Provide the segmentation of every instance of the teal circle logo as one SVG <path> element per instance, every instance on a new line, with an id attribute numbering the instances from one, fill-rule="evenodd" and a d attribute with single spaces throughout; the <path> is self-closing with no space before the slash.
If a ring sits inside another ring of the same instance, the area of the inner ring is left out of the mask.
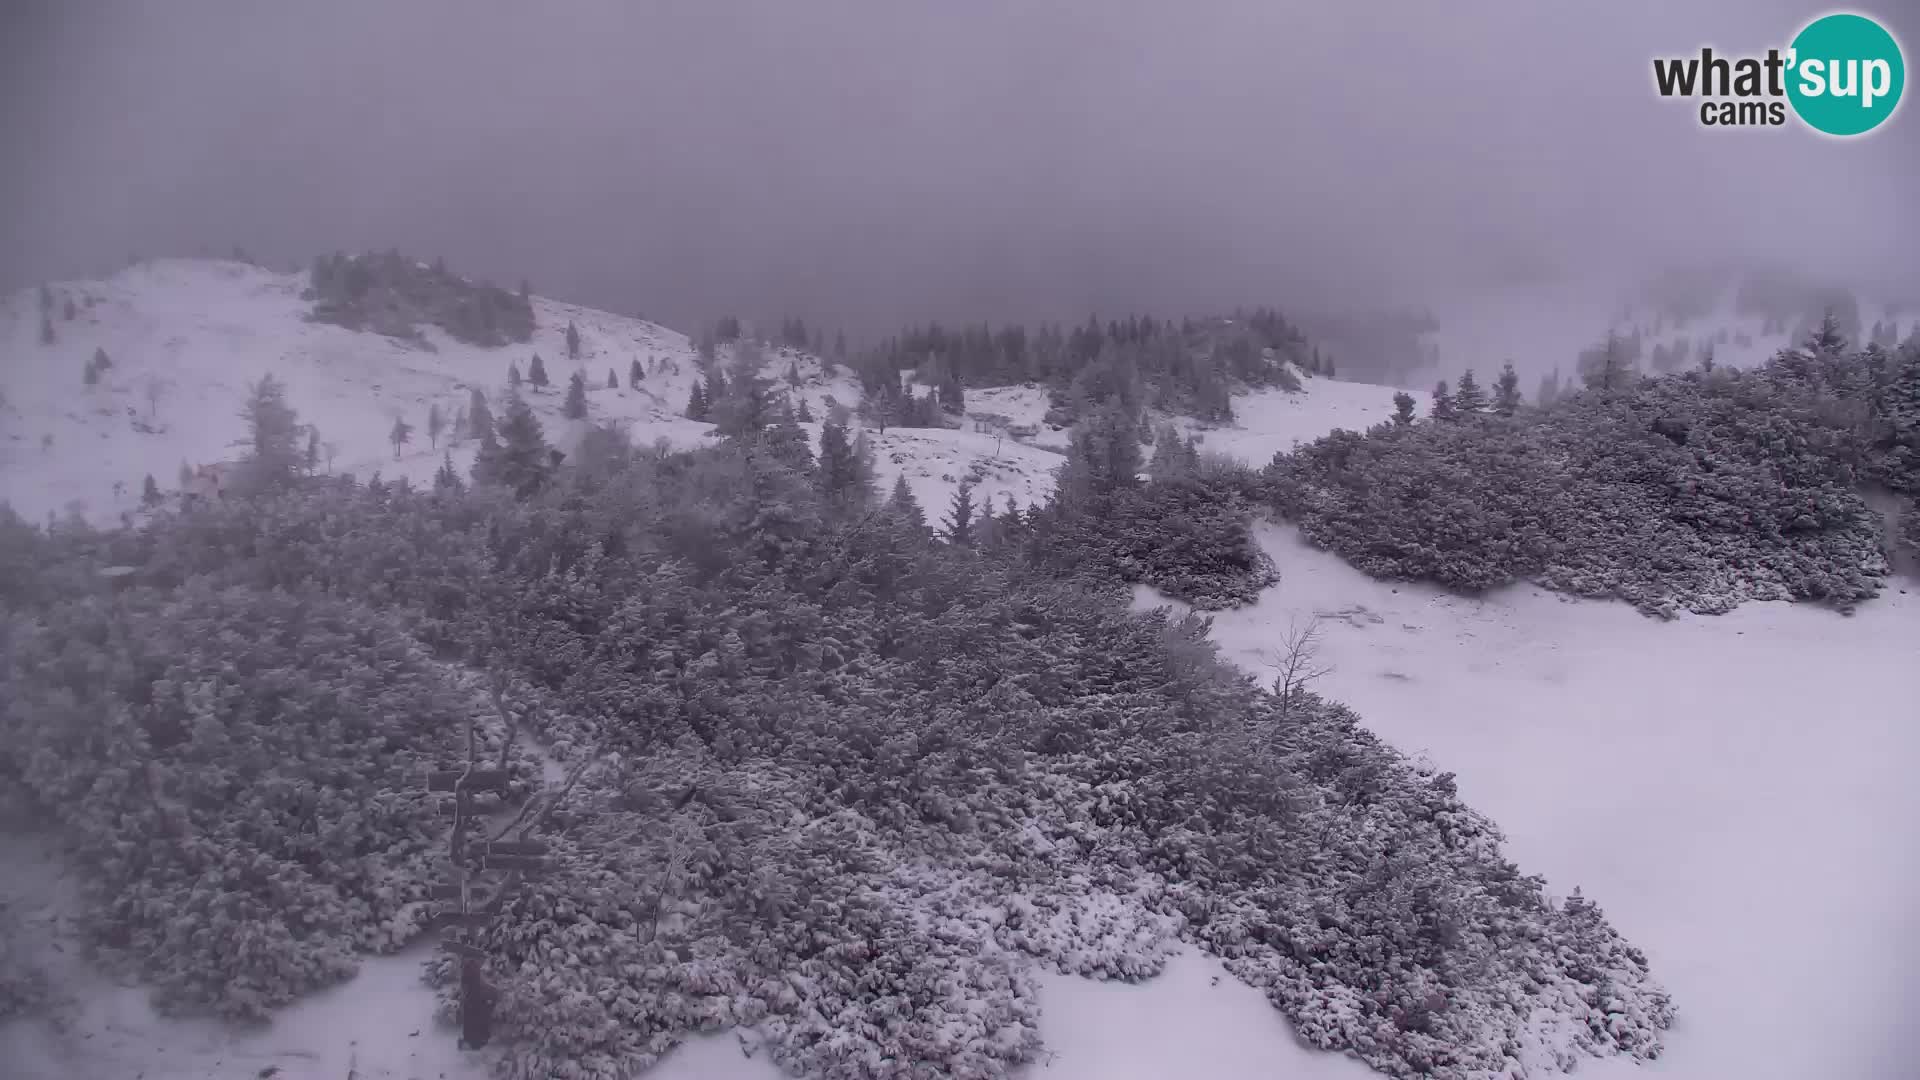
<path id="1" fill-rule="evenodd" d="M 1804 27 L 1791 43 L 1788 97 L 1797 115 L 1812 128 L 1828 135 L 1845 137 L 1863 134 L 1885 122 L 1896 110 L 1904 87 L 1904 61 L 1898 44 L 1889 32 L 1873 20 L 1857 14 L 1841 13 L 1823 16 Z"/>

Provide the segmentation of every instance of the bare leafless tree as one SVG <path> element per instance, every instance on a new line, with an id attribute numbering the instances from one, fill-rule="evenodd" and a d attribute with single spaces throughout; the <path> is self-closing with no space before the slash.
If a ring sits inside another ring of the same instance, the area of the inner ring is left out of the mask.
<path id="1" fill-rule="evenodd" d="M 1279 670 L 1274 686 L 1274 692 L 1279 701 L 1282 718 L 1290 716 L 1313 682 L 1333 671 L 1333 666 L 1320 660 L 1320 651 L 1323 643 L 1321 618 L 1317 615 L 1303 621 L 1297 618 L 1290 620 L 1287 631 L 1271 654 L 1272 661 Z"/>
<path id="2" fill-rule="evenodd" d="M 148 419 L 152 420 L 155 415 L 158 403 L 165 395 L 168 385 L 165 380 L 156 375 L 150 375 L 143 381 L 142 388 L 148 409 Z"/>

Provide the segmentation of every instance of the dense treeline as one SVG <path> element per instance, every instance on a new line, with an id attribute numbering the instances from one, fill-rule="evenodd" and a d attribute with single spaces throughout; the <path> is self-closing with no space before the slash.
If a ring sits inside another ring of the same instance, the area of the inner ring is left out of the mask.
<path id="1" fill-rule="evenodd" d="M 531 300 L 524 283 L 517 294 L 488 284 L 477 284 L 450 272 L 440 260 L 428 266 L 394 252 L 379 254 L 321 256 L 315 259 L 304 298 L 314 304 L 308 318 L 357 330 L 369 330 L 390 336 L 418 340 L 420 324 L 436 325 L 460 342 L 491 347 L 530 341 L 535 326 Z"/>
<path id="2" fill-rule="evenodd" d="M 1280 701 L 1216 658 L 1202 619 L 1129 614 L 1124 600 L 1065 580 L 988 524 L 936 534 L 908 495 L 878 496 L 847 432 L 832 425 L 818 458 L 793 445 L 784 416 L 757 423 L 752 379 L 740 377 L 716 404 L 730 424 L 723 444 L 690 454 L 636 449 L 612 431 L 593 436 L 563 468 L 496 471 L 431 489 L 262 472 L 244 495 L 109 533 L 0 519 L 0 781 L 19 785 L 61 831 L 89 884 L 86 929 L 176 999 L 251 1014 L 348 971 L 353 952 L 397 943 L 416 927 L 429 823 L 417 769 L 447 753 L 478 705 L 467 672 L 482 667 L 505 684 L 508 711 L 565 761 L 597 763 L 550 824 L 559 870 L 528 887 L 485 932 L 509 1077 L 628 1075 L 693 1030 L 752 1024 L 782 1066 L 822 1077 L 1000 1076 L 1038 1051 L 1036 986 L 1022 956 L 1086 974 L 1135 979 L 1155 972 L 1176 940 L 1199 942 L 1266 994 L 1316 1046 L 1348 1049 L 1395 1076 L 1461 1076 L 1511 1067 L 1517 1045 L 1655 1056 L 1672 1008 L 1637 953 L 1582 899 L 1556 902 L 1500 855 L 1495 828 L 1460 802 L 1450 777 L 1419 770 L 1363 731 L 1349 711 L 1308 694 Z M 1185 509 L 1199 509 L 1206 471 L 1183 442 L 1153 484 L 1139 483 L 1137 432 L 1120 441 L 1088 426 L 1046 529 L 1162 486 Z M 272 458 L 283 416 L 255 426 L 256 454 Z M 118 589 L 96 573 L 108 564 L 135 568 Z"/>
<path id="3" fill-rule="evenodd" d="M 1748 598 L 1812 600 L 1847 608 L 1875 594 L 1887 568 L 1879 522 L 1859 493 L 1862 486 L 1885 487 L 1911 500 L 1920 495 L 1920 347 L 1850 349 L 1836 319 L 1830 319 L 1800 347 L 1783 351 L 1756 371 L 1707 367 L 1663 378 L 1641 378 L 1609 343 L 1583 371 L 1588 389 L 1510 416 L 1461 408 L 1459 395 L 1437 395 L 1433 420 L 1383 425 L 1363 435 L 1340 430 L 1292 454 L 1277 455 L 1265 474 L 1274 508 L 1300 524 L 1307 536 L 1375 576 L 1429 580 L 1471 591 L 1527 579 L 1576 594 L 1620 597 L 1652 613 L 1724 611 Z"/>
<path id="4" fill-rule="evenodd" d="M 1037 328 L 976 326 L 952 329 L 935 324 L 908 330 L 856 356 L 852 362 L 861 379 L 871 418 L 880 425 L 936 426 L 941 413 L 964 413 L 964 387 L 1044 383 L 1053 394 L 1050 421 L 1065 426 L 1114 398 L 1136 413 L 1146 407 L 1211 420 L 1231 420 L 1233 391 L 1250 387 L 1299 386 L 1285 365 L 1290 361 L 1307 370 L 1318 370 L 1322 362 L 1300 332 L 1276 312 L 1262 309 L 1232 317 L 1174 322 L 1141 315 L 1102 323 L 1095 318 L 1070 330 L 1047 324 Z M 933 389 L 917 398 L 902 383 L 903 372 Z"/>

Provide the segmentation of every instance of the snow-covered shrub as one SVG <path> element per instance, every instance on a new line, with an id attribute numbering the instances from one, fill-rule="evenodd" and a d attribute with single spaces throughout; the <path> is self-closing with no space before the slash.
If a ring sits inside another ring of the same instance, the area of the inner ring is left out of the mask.
<path id="1" fill-rule="evenodd" d="M 82 597 L 4 624 L 4 705 L 0 705 L 0 771 L 17 779 L 54 820 L 85 877 L 83 921 L 91 943 L 152 981 L 166 1006 L 207 1006 L 228 1015 L 257 1016 L 303 992 L 351 974 L 355 952 L 392 950 L 418 934 L 443 826 L 422 790 L 425 771 L 461 749 L 466 717 L 482 703 L 459 691 L 415 643 L 382 616 L 338 599 L 195 584 L 170 597 L 140 590 L 116 598 Z"/>
<path id="2" fill-rule="evenodd" d="M 1502 857 L 1494 828 L 1460 803 L 1449 779 L 1417 771 L 1340 709 L 1308 694 L 1282 717 L 1271 696 L 1216 658 L 1203 618 L 1129 614 L 1124 599 L 1065 580 L 1012 541 L 964 549 L 932 542 L 897 511 L 831 502 L 789 465 L 732 443 L 688 454 L 638 452 L 521 500 L 310 484 L 231 507 L 160 515 L 139 534 L 0 532 L 0 566 L 28 571 L 21 612 L 0 625 L 8 681 L 0 711 L 0 771 L 57 813 L 96 890 L 92 925 L 166 990 L 252 1012 L 339 973 L 414 924 L 438 830 L 412 792 L 475 702 L 445 660 L 481 657 L 511 680 L 506 707 L 568 762 L 598 762 L 542 827 L 557 863 L 475 934 L 501 996 L 494 1026 L 509 1077 L 623 1077 L 693 1031 L 738 1027 L 785 1067 L 831 1078 L 1002 1077 L 1040 1052 L 1032 963 L 1105 978 L 1151 978 L 1178 941 L 1220 954 L 1321 1045 L 1351 1050 L 1390 1073 L 1458 1077 L 1500 1067 L 1510 1052 L 1570 1062 L 1591 1051 L 1654 1056 L 1672 1006 L 1595 908 L 1558 906 Z M 86 569 L 105 560 L 139 568 L 135 588 L 112 595 Z M 237 956 L 215 948 L 236 935 L 253 944 Z"/>
<path id="3" fill-rule="evenodd" d="M 1805 599 L 1846 609 L 1876 594 L 1887 569 L 1873 517 L 1854 487 L 1870 477 L 1898 486 L 1904 459 L 1888 394 L 1871 395 L 1866 356 L 1826 358 L 1824 381 L 1803 377 L 1790 353 L 1755 374 L 1723 370 L 1644 380 L 1623 391 L 1579 394 L 1546 411 L 1385 427 L 1363 435 L 1341 430 L 1274 461 L 1265 472 L 1275 509 L 1298 522 L 1308 538 L 1377 577 L 1430 580 L 1471 592 L 1526 579 L 1573 594 L 1622 598 L 1650 613 L 1722 612 L 1747 599 Z M 1920 378 L 1920 359 L 1906 365 Z"/>

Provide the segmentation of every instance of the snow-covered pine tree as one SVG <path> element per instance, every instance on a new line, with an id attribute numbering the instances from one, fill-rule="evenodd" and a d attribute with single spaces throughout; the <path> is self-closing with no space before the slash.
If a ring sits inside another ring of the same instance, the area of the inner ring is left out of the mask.
<path id="1" fill-rule="evenodd" d="M 1403 427 L 1412 424 L 1415 418 L 1416 401 L 1412 396 L 1404 391 L 1397 391 L 1393 396 L 1393 402 L 1395 410 L 1393 417 L 1393 424 Z"/>
<path id="2" fill-rule="evenodd" d="M 477 386 L 470 389 L 470 397 L 467 412 L 467 428 L 469 436 L 477 439 L 484 443 L 491 443 L 495 440 L 494 423 L 491 411 L 484 394 Z"/>
<path id="3" fill-rule="evenodd" d="M 1512 417 L 1518 410 L 1522 401 L 1522 395 L 1518 388 L 1519 378 L 1511 361 L 1504 365 L 1496 384 L 1493 407 L 1497 414 L 1504 417 Z"/>
<path id="4" fill-rule="evenodd" d="M 1479 386 L 1473 370 L 1469 368 L 1463 373 L 1455 390 L 1453 401 L 1455 413 L 1461 416 L 1473 416 L 1481 414 L 1486 410 L 1488 402 L 1484 392 Z"/>
<path id="5" fill-rule="evenodd" d="M 430 439 L 430 448 L 437 448 L 437 440 L 446 429 L 446 418 L 439 404 L 435 402 L 430 404 L 427 419 L 427 429 Z"/>
<path id="6" fill-rule="evenodd" d="M 568 391 L 563 407 L 563 414 L 566 418 L 577 420 L 585 419 L 587 412 L 587 405 L 584 376 L 577 370 L 570 378 Z"/>
<path id="7" fill-rule="evenodd" d="M 1456 415 L 1453 398 L 1446 380 L 1440 380 L 1434 389 L 1430 408 L 1430 416 L 1436 420 L 1449 421 L 1455 419 Z"/>
<path id="8" fill-rule="evenodd" d="M 975 509 L 972 497 L 973 482 L 969 480 L 962 480 L 950 504 L 948 515 L 943 522 L 942 538 L 950 544 L 961 546 L 972 546 L 974 541 Z"/>
<path id="9" fill-rule="evenodd" d="M 615 390 L 619 389 L 619 382 L 613 369 L 609 368 L 607 373 L 606 388 Z"/>
<path id="10" fill-rule="evenodd" d="M 645 376 L 645 369 L 640 359 L 636 357 L 630 361 L 629 378 L 629 388 L 638 389 Z"/>
<path id="11" fill-rule="evenodd" d="M 528 375 L 528 380 L 536 391 L 541 390 L 548 386 L 550 381 L 543 360 L 538 354 L 534 354 L 531 359 Z"/>
<path id="12" fill-rule="evenodd" d="M 299 425 L 296 411 L 286 402 L 284 384 L 269 373 L 250 386 L 248 399 L 241 412 L 248 429 L 248 454 L 244 462 L 250 488 L 263 490 L 291 482 L 302 459 L 298 447 Z"/>
<path id="13" fill-rule="evenodd" d="M 579 360 L 581 340 L 579 333 L 574 323 L 570 319 L 565 332 L 565 343 L 569 359 L 575 361 Z"/>

